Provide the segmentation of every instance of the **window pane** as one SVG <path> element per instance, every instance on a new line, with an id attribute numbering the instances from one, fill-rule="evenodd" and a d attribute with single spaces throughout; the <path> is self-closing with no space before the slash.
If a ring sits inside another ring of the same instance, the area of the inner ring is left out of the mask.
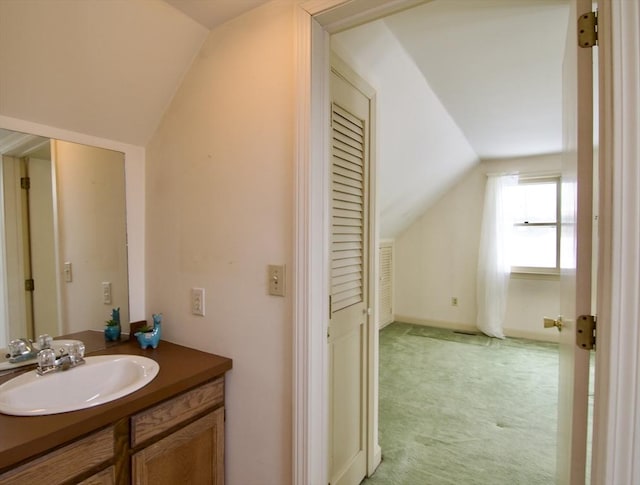
<path id="1" fill-rule="evenodd" d="M 543 183 L 521 183 L 515 189 L 514 197 L 516 220 L 521 223 L 527 222 L 531 223 L 550 222 L 556 222 L 557 186 L 555 182 L 547 182 Z"/>
<path id="2" fill-rule="evenodd" d="M 511 253 L 511 266 L 535 267 L 556 268 L 556 227 L 534 226 L 515 226 L 513 234 L 513 250 Z"/>

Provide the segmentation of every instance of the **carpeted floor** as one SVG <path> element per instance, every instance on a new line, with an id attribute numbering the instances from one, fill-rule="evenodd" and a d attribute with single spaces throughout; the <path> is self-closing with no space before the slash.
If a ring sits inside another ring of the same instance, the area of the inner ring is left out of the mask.
<path id="1" fill-rule="evenodd" d="M 479 335 L 465 335 L 446 330 L 400 323 L 394 323 L 382 330 L 380 336 L 380 442 L 383 453 L 383 461 L 374 475 L 364 481 L 363 485 L 529 485 L 554 483 L 555 470 L 558 354 L 557 345 L 514 339 L 498 340 Z"/>

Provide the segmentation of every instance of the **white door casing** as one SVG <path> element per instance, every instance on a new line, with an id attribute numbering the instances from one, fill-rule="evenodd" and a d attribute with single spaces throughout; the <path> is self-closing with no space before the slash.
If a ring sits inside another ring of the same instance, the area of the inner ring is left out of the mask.
<path id="1" fill-rule="evenodd" d="M 620 0 L 599 1 L 598 10 L 598 52 L 600 105 L 599 128 L 599 190 L 598 324 L 596 361 L 592 484 L 597 485 L 640 483 L 640 443 L 638 439 L 640 403 L 640 369 L 636 363 L 640 352 L 640 305 L 638 301 L 638 283 L 640 279 L 640 256 L 639 252 L 640 216 L 638 209 L 640 202 L 640 146 L 637 135 L 640 128 L 640 4 L 634 1 Z"/>
<path id="2" fill-rule="evenodd" d="M 20 188 L 20 180 L 21 176 L 20 159 L 15 157 L 3 156 L 3 190 L 4 222 L 3 229 L 4 250 L 5 288 L 6 294 L 2 295 L 7 304 L 5 315 L 7 319 L 7 339 L 9 340 L 29 335 L 29 330 L 27 326 L 27 302 L 22 275 L 25 275 L 25 249 L 23 241 L 24 230 L 22 213 L 23 201 L 23 192 Z M 14 275 L 13 279 L 7 275 Z"/>
<path id="3" fill-rule="evenodd" d="M 30 236 L 32 267 L 33 276 L 35 280 L 35 289 L 33 293 L 34 325 L 34 338 L 42 334 L 58 335 L 60 331 L 59 320 L 59 295 L 56 261 L 56 227 L 54 223 L 53 178 L 52 161 L 32 158 L 29 161 L 29 174 L 31 185 L 29 192 L 30 201 L 29 205 L 30 215 Z"/>

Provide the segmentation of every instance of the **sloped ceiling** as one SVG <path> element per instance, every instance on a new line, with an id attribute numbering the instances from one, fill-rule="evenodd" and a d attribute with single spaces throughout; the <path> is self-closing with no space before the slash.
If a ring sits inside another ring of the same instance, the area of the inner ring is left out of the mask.
<path id="1" fill-rule="evenodd" d="M 552 0 L 438 0 L 387 18 L 385 22 L 418 67 L 458 124 L 480 158 L 489 159 L 560 152 L 562 146 L 561 107 L 562 65 L 568 18 L 568 5 L 566 1 Z"/>
<path id="2" fill-rule="evenodd" d="M 334 36 L 333 48 L 379 91 L 379 206 L 383 237 L 393 237 L 409 225 L 480 159 L 560 152 L 560 71 L 568 9 L 564 0 L 434 0 L 424 5 Z M 267 0 L 42 0 L 0 0 L 0 114 L 145 147 L 189 66 L 211 28 Z"/>
<path id="3" fill-rule="evenodd" d="M 245 12 L 265 3 L 270 0 L 164 0 L 169 4 L 180 10 L 185 14 L 192 18 L 205 27 L 210 29 Z"/>
<path id="4" fill-rule="evenodd" d="M 0 156 L 3 155 L 18 157 L 30 156 L 46 160 L 50 159 L 50 142 L 49 138 L 42 137 L 30 134 L 20 133 L 9 130 L 0 129 Z"/>
<path id="5" fill-rule="evenodd" d="M 382 238 L 393 238 L 406 228 L 460 178 L 465 170 L 482 159 L 513 158 L 561 151 L 561 72 L 568 15 L 567 1 L 561 0 L 435 0 L 387 18 L 332 36 L 332 48 L 377 90 L 379 100 L 378 143 L 378 199 Z M 426 91 L 428 97 L 438 100 L 441 105 L 421 103 Z M 435 135 L 448 126 L 449 137 Z M 414 135 L 409 137 L 403 128 L 408 126 Z"/>
<path id="6" fill-rule="evenodd" d="M 73 0 L 0 0 L 0 114 L 140 146 L 144 146 L 150 138 L 181 80 L 208 33 L 207 29 L 161 0 L 84 0 L 80 2 Z"/>
<path id="7" fill-rule="evenodd" d="M 155 130 L 183 77 L 208 34 L 210 29 L 268 0 L 113 0 L 0 0 L 0 115 L 43 124 L 144 147 Z"/>

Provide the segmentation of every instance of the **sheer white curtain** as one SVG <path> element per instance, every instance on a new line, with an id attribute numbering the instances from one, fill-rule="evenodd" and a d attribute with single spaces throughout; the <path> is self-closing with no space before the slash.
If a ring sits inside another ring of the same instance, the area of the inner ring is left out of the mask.
<path id="1" fill-rule="evenodd" d="M 498 338 L 504 338 L 503 328 L 510 271 L 510 265 L 508 252 L 513 226 L 512 205 L 509 201 L 510 189 L 518 183 L 518 175 L 489 175 L 487 181 L 483 214 L 479 253 L 477 277 L 477 327 L 486 335 Z"/>

